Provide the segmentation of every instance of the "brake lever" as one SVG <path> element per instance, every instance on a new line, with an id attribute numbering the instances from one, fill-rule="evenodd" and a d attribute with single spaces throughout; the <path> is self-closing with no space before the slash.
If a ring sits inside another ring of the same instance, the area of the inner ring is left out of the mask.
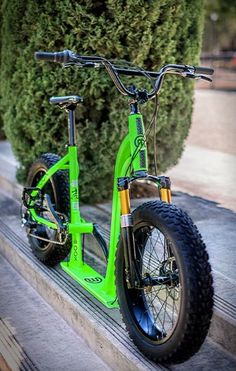
<path id="1" fill-rule="evenodd" d="M 189 72 L 181 72 L 181 76 L 184 77 L 195 79 L 196 77 L 197 76 L 193 73 Z"/>
<path id="2" fill-rule="evenodd" d="M 212 78 L 209 77 L 204 75 L 195 75 L 199 77 L 199 79 L 203 79 L 209 82 L 212 82 Z"/>
<path id="3" fill-rule="evenodd" d="M 96 68 L 96 69 L 101 67 L 101 63 L 95 62 L 72 62 L 74 61 L 66 63 L 63 64 L 63 68 L 69 68 L 67 67 L 75 66 L 81 68 L 89 67 L 90 68 Z"/>
<path id="4" fill-rule="evenodd" d="M 212 79 L 209 77 L 204 75 L 191 73 L 192 72 L 183 72 L 182 71 L 181 76 L 194 79 L 203 79 L 207 81 L 212 82 Z"/>
<path id="5" fill-rule="evenodd" d="M 76 65 L 79 67 L 83 67 L 82 64 L 80 64 L 73 62 L 66 62 L 68 63 L 64 63 L 62 66 L 62 68 L 68 68 L 73 66 Z"/>

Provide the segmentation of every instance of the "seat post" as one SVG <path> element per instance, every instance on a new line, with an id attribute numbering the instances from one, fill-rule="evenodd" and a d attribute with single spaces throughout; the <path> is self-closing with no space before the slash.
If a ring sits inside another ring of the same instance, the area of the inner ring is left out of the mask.
<path id="1" fill-rule="evenodd" d="M 67 108 L 68 114 L 68 123 L 69 141 L 69 145 L 71 146 L 75 146 L 76 144 L 76 139 L 75 122 L 75 113 L 76 105 L 71 105 Z"/>
<path id="2" fill-rule="evenodd" d="M 54 96 L 49 99 L 50 103 L 58 106 L 63 109 L 65 109 L 68 114 L 68 126 L 69 140 L 69 144 L 70 146 L 74 146 L 76 145 L 76 141 L 75 120 L 75 111 L 77 104 L 83 102 L 83 97 L 75 95 L 71 95 L 73 96 L 64 96 L 58 97 Z"/>

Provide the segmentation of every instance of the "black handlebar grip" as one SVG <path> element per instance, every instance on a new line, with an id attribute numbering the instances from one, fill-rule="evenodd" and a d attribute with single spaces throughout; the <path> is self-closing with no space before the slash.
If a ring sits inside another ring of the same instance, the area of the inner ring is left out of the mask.
<path id="1" fill-rule="evenodd" d="M 71 58 L 72 54 L 73 53 L 69 50 L 64 50 L 66 51 L 58 52 L 35 52 L 35 59 L 38 60 L 48 61 L 52 62 L 63 63 L 69 62 Z"/>
<path id="2" fill-rule="evenodd" d="M 196 66 L 194 67 L 195 73 L 199 74 L 212 75 L 214 74 L 214 69 L 212 68 L 201 66 L 203 67 L 199 66 Z"/>

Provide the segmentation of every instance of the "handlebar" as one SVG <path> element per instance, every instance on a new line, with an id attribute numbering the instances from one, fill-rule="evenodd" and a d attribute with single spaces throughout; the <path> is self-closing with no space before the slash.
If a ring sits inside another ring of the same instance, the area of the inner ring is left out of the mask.
<path id="1" fill-rule="evenodd" d="M 201 66 L 197 66 L 193 68 L 195 68 L 195 73 L 200 74 L 209 75 L 213 75 L 214 73 L 214 69 L 207 67 Z"/>
<path id="2" fill-rule="evenodd" d="M 161 88 L 164 77 L 167 74 L 176 74 L 183 77 L 194 78 L 201 78 L 209 81 L 213 81 L 207 75 L 213 75 L 214 70 L 211 68 L 200 66 L 179 65 L 175 64 L 168 64 L 161 68 L 158 72 L 132 68 L 123 68 L 117 67 L 110 61 L 102 57 L 94 56 L 86 56 L 78 55 L 69 50 L 65 50 L 61 52 L 35 52 L 35 60 L 40 60 L 60 63 L 64 63 L 65 66 L 74 65 L 81 67 L 90 67 L 97 68 L 104 67 L 108 73 L 117 88 L 121 94 L 126 95 L 143 103 L 150 99 L 154 98 L 154 96 L 158 94 Z M 153 89 L 149 93 L 145 90 L 135 90 L 126 88 L 119 77 L 119 75 L 140 76 L 145 76 L 156 79 Z"/>
<path id="3" fill-rule="evenodd" d="M 35 55 L 35 59 L 37 60 L 41 60 L 45 61 L 61 63 L 65 63 L 69 62 L 71 57 L 73 53 L 69 50 L 64 50 L 66 51 L 58 52 L 36 52 Z"/>

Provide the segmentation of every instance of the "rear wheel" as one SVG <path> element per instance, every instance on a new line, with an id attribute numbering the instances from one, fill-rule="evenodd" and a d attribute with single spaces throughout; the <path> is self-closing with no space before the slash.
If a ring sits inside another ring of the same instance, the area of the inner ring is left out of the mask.
<path id="1" fill-rule="evenodd" d="M 59 241 L 58 232 L 51 229 L 41 224 L 36 224 L 38 225 L 28 231 L 28 238 L 32 251 L 37 258 L 47 265 L 54 266 L 66 258 L 71 248 L 71 239 L 69 236 L 64 246 L 53 242 L 54 241 Z M 68 171 L 59 171 L 53 175 L 43 188 L 42 191 L 43 195 L 47 194 L 49 195 L 54 208 L 57 212 L 69 218 L 70 202 L 69 196 Z M 40 180 L 48 170 L 51 167 L 59 161 L 61 157 L 50 153 L 42 155 L 39 159 L 34 162 L 30 169 L 27 182 L 28 187 L 36 187 Z M 29 233 L 34 235 L 52 241 L 48 242 L 36 238 L 29 235 Z M 47 213 L 43 212 L 42 211 L 41 216 L 48 217 Z"/>
<path id="2" fill-rule="evenodd" d="M 142 205 L 133 212 L 135 245 L 137 265 L 141 276 L 143 284 L 141 288 L 127 288 L 124 260 L 124 252 L 122 240 L 120 240 L 116 262 L 117 292 L 120 310 L 130 336 L 141 351 L 151 359 L 157 362 L 183 362 L 192 356 L 201 346 L 207 334 L 212 314 L 213 302 L 213 292 L 211 270 L 205 246 L 198 231 L 186 213 L 172 205 L 161 202 L 149 202 Z"/>

